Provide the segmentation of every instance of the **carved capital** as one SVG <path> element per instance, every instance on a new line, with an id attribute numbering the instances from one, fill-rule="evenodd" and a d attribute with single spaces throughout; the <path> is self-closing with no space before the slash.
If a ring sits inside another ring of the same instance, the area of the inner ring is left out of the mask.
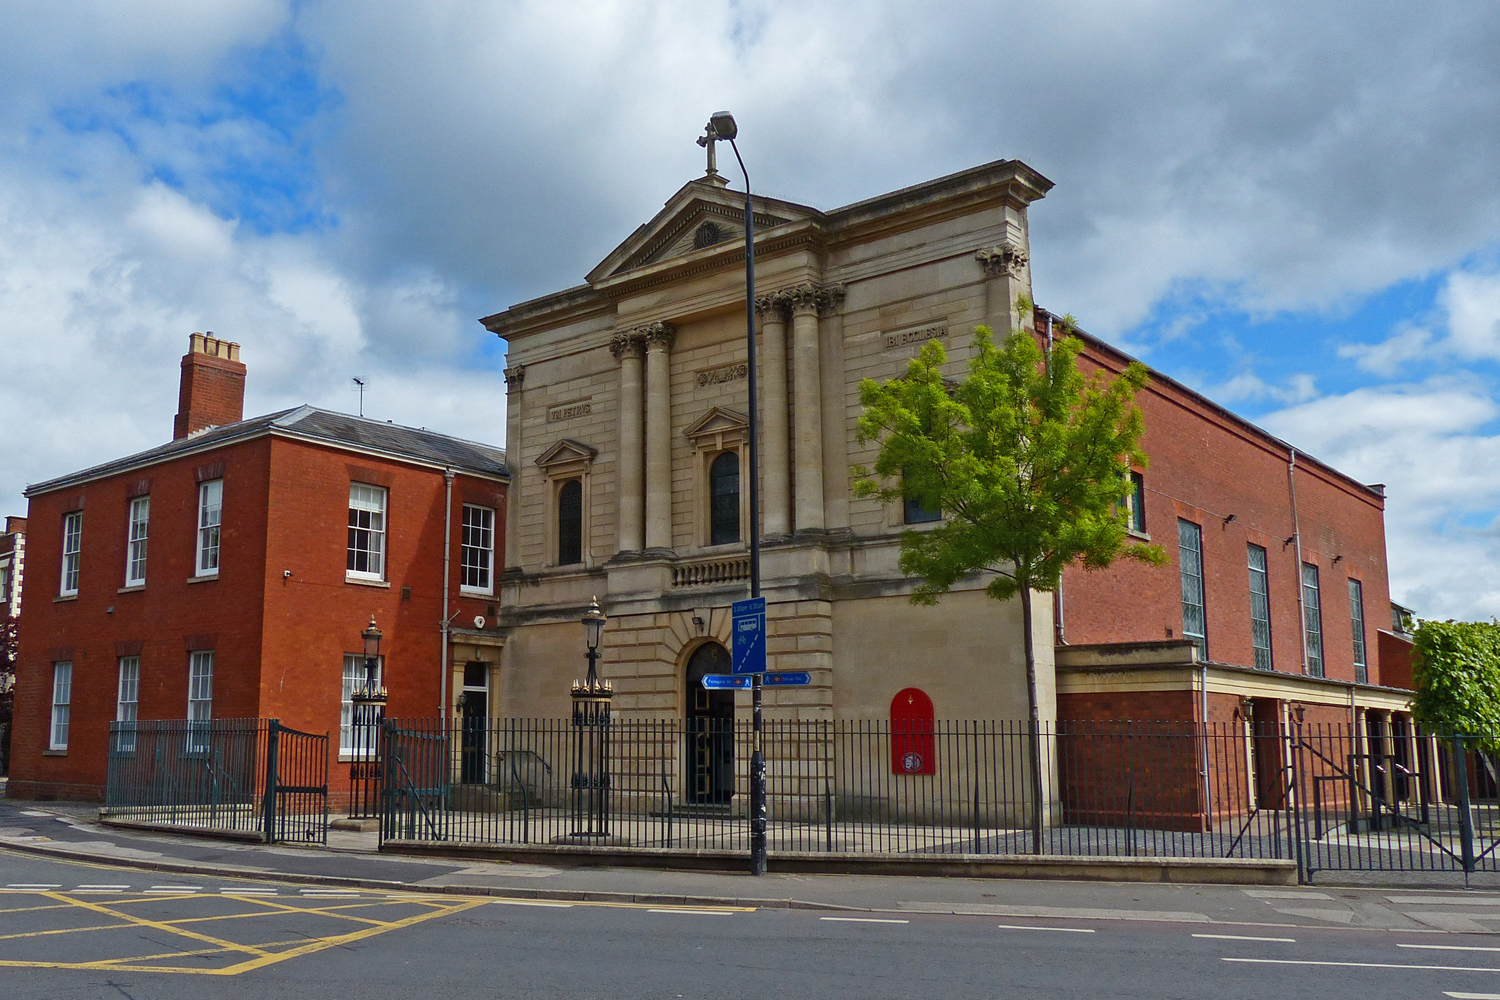
<path id="1" fill-rule="evenodd" d="M 640 334 L 633 331 L 617 333 L 610 341 L 610 349 L 617 360 L 622 360 L 628 356 L 640 357 L 644 350 L 644 337 Z"/>
<path id="2" fill-rule="evenodd" d="M 820 287 L 817 293 L 817 304 L 820 315 L 829 315 L 838 311 L 845 297 L 846 289 L 842 283 L 834 285 Z"/>
<path id="3" fill-rule="evenodd" d="M 976 251 L 975 257 L 983 269 L 987 277 L 1011 276 L 1020 277 L 1029 261 L 1026 251 L 1008 240 L 997 245 Z"/>
<path id="4" fill-rule="evenodd" d="M 670 322 L 659 321 L 634 328 L 630 333 L 641 337 L 648 349 L 655 348 L 669 351 L 675 339 L 675 328 Z"/>
<path id="5" fill-rule="evenodd" d="M 525 365 L 517 364 L 503 369 L 503 375 L 507 384 L 507 392 L 516 392 L 522 390 L 525 374 Z"/>
<path id="6" fill-rule="evenodd" d="M 765 320 L 772 322 L 786 322 L 789 304 L 785 301 L 783 293 L 778 292 L 758 297 L 755 304 L 757 313 L 761 314 Z"/>
<path id="7" fill-rule="evenodd" d="M 815 314 L 819 308 L 818 303 L 819 287 L 809 282 L 805 283 L 780 291 L 777 295 L 793 315 L 805 315 L 809 313 Z"/>

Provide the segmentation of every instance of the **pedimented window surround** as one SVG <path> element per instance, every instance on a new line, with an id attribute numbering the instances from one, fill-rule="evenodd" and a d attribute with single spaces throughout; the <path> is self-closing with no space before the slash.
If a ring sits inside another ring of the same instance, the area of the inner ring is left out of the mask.
<path id="1" fill-rule="evenodd" d="M 749 485 L 746 476 L 749 468 L 748 445 L 748 418 L 739 412 L 715 406 L 683 432 L 693 445 L 694 490 L 694 540 L 700 548 L 712 547 L 718 550 L 730 550 L 744 547 L 749 521 Z M 740 497 L 740 542 L 711 546 L 711 517 L 710 468 L 717 457 L 728 450 L 739 456 L 741 474 Z"/>
<path id="2" fill-rule="evenodd" d="M 582 488 L 582 563 L 569 564 L 576 568 L 591 568 L 595 562 L 591 549 L 591 468 L 598 449 L 571 439 L 561 439 L 545 451 L 535 462 L 542 469 L 545 479 L 546 512 L 545 517 L 546 533 L 545 567 L 559 568 L 558 497 L 564 484 L 573 480 L 580 481 Z"/>

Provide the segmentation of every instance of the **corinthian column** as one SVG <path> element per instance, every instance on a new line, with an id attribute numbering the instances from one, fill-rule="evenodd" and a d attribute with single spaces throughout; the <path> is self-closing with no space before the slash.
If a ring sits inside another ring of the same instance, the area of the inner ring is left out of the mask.
<path id="1" fill-rule="evenodd" d="M 1030 296 L 1028 269 L 1029 257 L 1025 248 L 1007 240 L 996 245 L 976 251 L 975 256 L 986 276 L 986 314 L 997 343 L 1009 332 L 1023 325 L 1015 310 L 1016 299 L 1020 294 Z"/>
<path id="2" fill-rule="evenodd" d="M 791 534 L 786 324 L 786 302 L 781 294 L 758 298 L 757 307 L 762 319 L 762 341 L 760 382 L 761 422 L 761 453 L 763 480 L 762 510 L 763 516 L 763 535 L 767 537 L 783 537 Z"/>
<path id="3" fill-rule="evenodd" d="M 825 529 L 818 323 L 818 288 L 808 283 L 785 293 L 790 304 L 793 332 L 794 409 L 795 455 L 795 525 L 797 532 Z"/>
<path id="4" fill-rule="evenodd" d="M 644 509 L 645 505 L 643 471 L 644 467 L 642 389 L 642 335 L 632 332 L 615 335 L 610 348 L 620 363 L 619 467 L 618 534 L 617 552 L 633 552 L 643 549 Z"/>
<path id="5" fill-rule="evenodd" d="M 519 566 L 521 562 L 520 525 L 522 473 L 522 390 L 525 372 L 524 365 L 516 364 L 505 368 L 503 372 L 507 388 L 507 431 L 506 444 L 507 464 L 513 473 L 506 497 L 506 534 L 504 539 L 505 561 L 511 566 Z"/>
<path id="6" fill-rule="evenodd" d="M 646 346 L 645 513 L 645 544 L 647 549 L 670 549 L 672 540 L 671 509 L 671 437 L 670 414 L 670 348 L 676 332 L 670 323 L 658 322 L 637 329 L 644 337 Z"/>

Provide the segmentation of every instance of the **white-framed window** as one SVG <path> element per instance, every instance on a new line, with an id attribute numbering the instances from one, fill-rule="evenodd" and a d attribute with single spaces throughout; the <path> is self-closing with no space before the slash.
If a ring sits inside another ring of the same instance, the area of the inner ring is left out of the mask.
<path id="1" fill-rule="evenodd" d="M 128 520 L 127 547 L 126 586 L 144 585 L 146 581 L 147 551 L 150 501 L 149 496 L 141 496 L 130 500 Z"/>
<path id="2" fill-rule="evenodd" d="M 223 490 L 223 480 L 212 480 L 200 484 L 195 572 L 195 576 L 215 576 L 219 573 Z"/>
<path id="3" fill-rule="evenodd" d="M 78 594 L 81 556 L 81 538 L 83 515 L 82 510 L 65 513 L 63 523 L 63 537 L 60 591 L 60 596 L 72 596 Z"/>
<path id="4" fill-rule="evenodd" d="M 134 752 L 136 745 L 135 724 L 138 718 L 138 704 L 140 665 L 140 656 L 125 656 L 118 659 L 118 676 L 116 720 L 118 724 L 115 751 L 126 753 Z"/>
<path id="5" fill-rule="evenodd" d="M 71 661 L 54 662 L 54 669 L 49 747 L 50 750 L 66 750 L 68 745 L 70 721 L 71 687 L 73 665 Z"/>
<path id="6" fill-rule="evenodd" d="M 465 503 L 462 510 L 461 573 L 461 591 L 488 595 L 493 593 L 494 537 L 495 510 L 490 507 Z"/>
<path id="7" fill-rule="evenodd" d="M 347 576 L 361 579 L 384 580 L 387 490 L 381 487 L 351 482 L 349 498 Z"/>
<path id="8" fill-rule="evenodd" d="M 212 698 L 214 651 L 195 651 L 190 654 L 187 717 L 189 724 L 188 749 L 193 752 L 203 752 L 209 749 L 208 726 L 212 716 Z"/>
<path id="9" fill-rule="evenodd" d="M 366 678 L 365 658 L 362 653 L 346 653 L 344 657 L 341 700 L 340 731 L 340 755 L 353 755 L 367 752 L 373 749 L 369 742 L 375 738 L 373 732 L 367 728 L 355 726 L 352 697 L 355 690 L 365 686 Z M 383 656 L 376 659 L 376 671 L 375 682 L 377 687 L 383 683 Z"/>

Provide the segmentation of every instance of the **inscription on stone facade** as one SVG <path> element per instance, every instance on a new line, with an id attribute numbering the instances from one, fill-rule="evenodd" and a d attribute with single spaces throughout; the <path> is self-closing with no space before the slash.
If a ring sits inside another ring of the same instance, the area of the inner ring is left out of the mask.
<path id="1" fill-rule="evenodd" d="M 567 420 L 592 415 L 592 405 L 590 399 L 584 399 L 550 407 L 547 412 L 547 423 Z"/>
<path id="2" fill-rule="evenodd" d="M 884 334 L 884 349 L 888 351 L 916 344 L 920 344 L 932 339 L 941 339 L 946 337 L 948 328 L 944 325 L 936 325 L 923 328 Z"/>
<path id="3" fill-rule="evenodd" d="M 739 362 L 697 372 L 697 386 L 705 387 L 747 378 L 747 363 Z"/>

